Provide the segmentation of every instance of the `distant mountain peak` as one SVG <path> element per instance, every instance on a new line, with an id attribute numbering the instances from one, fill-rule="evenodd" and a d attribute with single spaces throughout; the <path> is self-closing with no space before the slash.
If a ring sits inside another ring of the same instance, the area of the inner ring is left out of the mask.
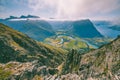
<path id="1" fill-rule="evenodd" d="M 100 33 L 95 27 L 92 22 L 88 19 L 84 20 L 82 20 L 74 21 L 73 24 L 74 28 L 73 26 L 73 33 L 78 36 L 81 37 L 88 38 L 99 37 L 103 37 Z"/>
<path id="2" fill-rule="evenodd" d="M 20 17 L 13 16 L 9 16 L 9 17 L 2 20 L 6 20 L 15 19 L 17 19 Z"/>
<path id="3" fill-rule="evenodd" d="M 26 15 L 28 16 L 22 15 L 21 14 L 20 18 L 41 18 L 39 16 L 31 15 Z"/>
<path id="4" fill-rule="evenodd" d="M 26 15 L 28 16 L 22 15 L 20 17 L 12 16 L 13 15 L 9 16 L 9 17 L 4 19 L 0 19 L 1 21 L 14 19 L 20 19 L 33 18 L 41 18 L 39 16 L 31 15 Z"/>

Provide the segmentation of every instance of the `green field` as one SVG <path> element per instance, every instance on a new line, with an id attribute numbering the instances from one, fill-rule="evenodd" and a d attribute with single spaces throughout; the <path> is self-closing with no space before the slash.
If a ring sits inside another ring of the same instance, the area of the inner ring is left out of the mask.
<path id="1" fill-rule="evenodd" d="M 77 37 L 74 38 L 70 36 L 60 35 L 59 36 L 55 36 L 48 38 L 45 39 L 44 42 L 45 43 L 49 44 L 53 46 L 58 47 L 65 49 L 74 49 L 72 48 L 76 49 L 85 48 L 89 48 L 89 46 L 79 38 Z"/>

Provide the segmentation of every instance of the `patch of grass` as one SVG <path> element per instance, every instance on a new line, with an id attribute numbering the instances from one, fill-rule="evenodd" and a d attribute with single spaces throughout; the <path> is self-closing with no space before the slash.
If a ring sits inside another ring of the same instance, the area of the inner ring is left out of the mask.
<path id="1" fill-rule="evenodd" d="M 15 66 L 15 64 L 11 63 L 7 64 L 6 64 L 5 68 L 11 68 Z"/>
<path id="2" fill-rule="evenodd" d="M 5 68 L 1 67 L 0 68 L 0 80 L 5 80 L 11 75 L 11 71 L 7 71 L 3 69 Z"/>
<path id="3" fill-rule="evenodd" d="M 43 80 L 43 78 L 41 76 L 35 75 L 36 76 L 32 79 L 35 80 Z"/>

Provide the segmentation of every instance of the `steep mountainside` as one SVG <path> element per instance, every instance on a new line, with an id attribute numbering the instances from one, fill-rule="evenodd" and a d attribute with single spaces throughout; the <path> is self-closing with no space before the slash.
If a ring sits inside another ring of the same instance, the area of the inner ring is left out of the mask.
<path id="1" fill-rule="evenodd" d="M 79 20 L 81 21 L 77 21 L 73 22 L 73 24 L 72 33 L 73 33 L 78 36 L 84 38 L 88 38 L 99 37 L 103 37 L 97 30 L 94 26 L 92 22 L 89 20 Z"/>
<path id="2" fill-rule="evenodd" d="M 55 34 L 51 26 L 47 21 L 41 20 L 38 21 L 34 20 L 25 20 L 11 21 L 7 20 L 9 21 L 5 20 L 7 21 L 2 21 L 3 24 L 4 22 L 4 24 L 9 26 L 14 29 L 24 33 L 30 36 L 31 38 L 41 41 L 50 36 L 53 36 Z"/>
<path id="3" fill-rule="evenodd" d="M 72 25 L 73 21 L 48 21 L 52 26 L 55 31 L 64 30 L 66 31 L 71 29 L 72 27 Z"/>
<path id="4" fill-rule="evenodd" d="M 63 74 L 67 74 L 66 75 L 62 75 L 61 80 L 63 79 L 68 80 L 66 79 L 79 80 L 77 79 L 84 80 L 91 80 L 89 79 L 96 80 L 120 80 L 120 37 L 119 37 L 113 41 L 112 42 L 108 44 L 103 46 L 100 48 L 96 50 L 91 51 L 86 54 L 80 55 L 77 51 L 73 50 L 69 53 L 65 63 L 64 63 L 65 65 L 63 67 Z"/>
<path id="5" fill-rule="evenodd" d="M 48 45 L 43 44 L 33 40 L 34 39 L 29 38 L 28 36 L 14 30 L 0 23 L 0 62 L 2 63 L 6 63 L 10 61 L 29 62 L 28 61 L 38 60 L 41 65 L 43 65 L 55 67 L 62 63 L 63 60 L 64 62 L 64 55 L 65 51 L 61 49 L 58 49 Z"/>
<path id="6" fill-rule="evenodd" d="M 82 20 L 70 21 L 48 21 L 52 26 L 55 31 L 61 31 L 59 30 L 64 31 L 66 31 L 66 35 L 73 35 L 83 38 L 90 38 L 99 37 L 103 37 L 103 35 L 96 29 L 94 25 L 89 19 L 84 19 L 86 20 Z"/>

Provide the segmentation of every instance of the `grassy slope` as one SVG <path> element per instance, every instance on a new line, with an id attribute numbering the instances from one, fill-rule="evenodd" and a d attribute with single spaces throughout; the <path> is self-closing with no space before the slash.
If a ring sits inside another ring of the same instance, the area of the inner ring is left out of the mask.
<path id="1" fill-rule="evenodd" d="M 39 62 L 43 65 L 45 65 L 55 67 L 62 63 L 63 60 L 64 62 L 64 60 L 65 55 L 63 54 L 67 52 L 61 49 L 58 49 L 54 47 L 49 46 L 38 42 L 28 37 L 28 36 L 14 30 L 2 24 L 0 24 L 0 61 L 1 63 L 5 63 L 7 62 L 16 60 L 22 62 L 37 60 L 39 60 Z"/>

